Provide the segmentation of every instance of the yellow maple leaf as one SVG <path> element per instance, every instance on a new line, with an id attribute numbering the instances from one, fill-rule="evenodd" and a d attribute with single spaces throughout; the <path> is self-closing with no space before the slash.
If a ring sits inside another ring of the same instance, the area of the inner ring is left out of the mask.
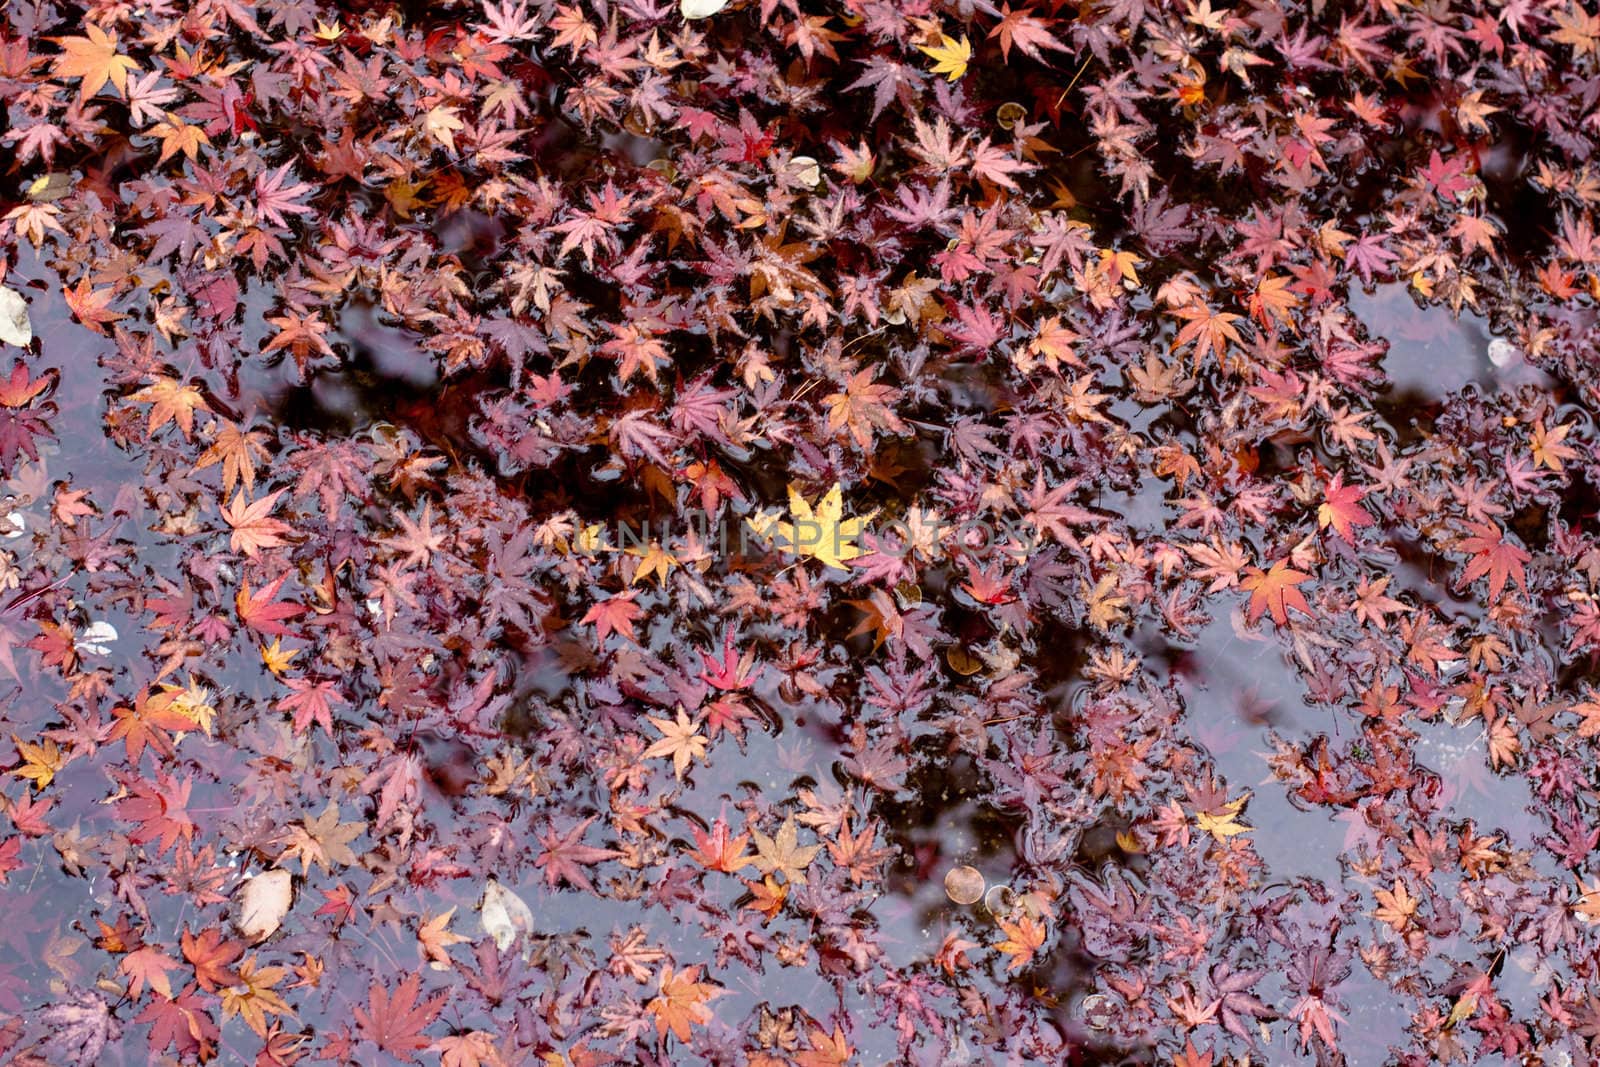
<path id="1" fill-rule="evenodd" d="M 789 485 L 789 509 L 794 522 L 776 522 L 774 517 L 759 515 L 746 521 L 758 536 L 768 537 L 771 530 L 776 530 L 775 543 L 781 548 L 818 561 L 840 570 L 848 570 L 844 563 L 862 554 L 855 542 L 865 526 L 877 513 L 876 509 L 864 516 L 843 519 L 842 487 L 836 482 L 814 506 L 808 503 L 794 484 Z"/>
<path id="2" fill-rule="evenodd" d="M 680 565 L 675 556 L 665 550 L 659 542 L 654 541 L 647 547 L 637 546 L 626 549 L 624 553 L 641 558 L 641 562 L 630 584 L 636 584 L 649 578 L 653 572 L 657 577 L 658 585 L 664 585 L 671 569 Z"/>
<path id="3" fill-rule="evenodd" d="M 118 40 L 114 34 L 109 35 L 97 25 L 87 24 L 85 37 L 65 37 L 52 39 L 62 47 L 62 54 L 56 57 L 52 72 L 53 77 L 77 77 L 82 79 L 80 85 L 80 101 L 87 101 L 109 81 L 126 98 L 127 73 L 141 69 L 131 58 L 117 52 Z"/>
<path id="4" fill-rule="evenodd" d="M 280 676 L 289 668 L 293 659 L 300 653 L 301 649 L 286 649 L 281 647 L 281 638 L 275 637 L 271 646 L 261 645 L 260 651 L 264 665 L 275 675 Z"/>
<path id="5" fill-rule="evenodd" d="M 1136 269 L 1143 264 L 1133 252 L 1113 249 L 1101 249 L 1100 254 L 1100 269 L 1110 275 L 1114 280 L 1136 286 L 1141 284 Z"/>
<path id="6" fill-rule="evenodd" d="M 1247 793 L 1223 806 L 1221 813 L 1214 815 L 1204 812 L 1195 813 L 1196 823 L 1199 828 L 1219 839 L 1226 839 L 1233 836 L 1250 832 L 1253 828 L 1236 822 L 1239 813 L 1251 794 Z"/>
<path id="7" fill-rule="evenodd" d="M 211 703 L 211 694 L 209 688 L 203 686 L 191 675 L 186 687 L 181 687 L 164 682 L 160 683 L 160 688 L 165 692 L 174 694 L 170 708 L 174 711 L 194 721 L 207 735 L 211 737 L 216 709 Z"/>
<path id="8" fill-rule="evenodd" d="M 936 74 L 946 74 L 951 82 L 959 80 L 965 74 L 972 55 L 972 46 L 965 35 L 959 42 L 941 32 L 939 45 L 933 46 L 923 46 L 918 49 L 936 61 L 932 71 Z"/>
<path id="9" fill-rule="evenodd" d="M 34 781 L 36 791 L 47 787 L 65 762 L 56 741 L 47 739 L 40 745 L 31 744 L 12 735 L 12 740 L 24 762 L 11 773 Z"/>
<path id="10" fill-rule="evenodd" d="M 238 984 L 223 988 L 221 992 L 224 1021 L 238 1014 L 252 1030 L 263 1037 L 268 1032 L 267 1015 L 293 1016 L 294 1012 L 273 987 L 289 972 L 286 967 L 260 967 L 256 957 L 250 957 L 240 963 L 237 969 Z"/>

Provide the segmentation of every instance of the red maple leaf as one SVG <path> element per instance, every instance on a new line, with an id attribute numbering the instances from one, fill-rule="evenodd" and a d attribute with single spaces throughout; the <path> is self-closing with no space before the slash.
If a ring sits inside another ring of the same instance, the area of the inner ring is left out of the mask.
<path id="1" fill-rule="evenodd" d="M 190 986 L 174 999 L 154 998 L 137 1018 L 136 1022 L 153 1024 L 147 1044 L 153 1057 L 175 1045 L 180 1055 L 194 1053 L 202 1063 L 212 1058 L 220 1033 L 211 1012 L 196 986 Z"/>
<path id="2" fill-rule="evenodd" d="M 307 609 L 302 605 L 290 602 L 273 602 L 276 595 L 290 574 L 287 570 L 252 596 L 248 582 L 243 582 L 236 596 L 236 610 L 241 623 L 264 635 L 277 635 L 288 636 L 290 631 L 283 626 L 283 620 L 294 618 L 305 613 Z"/>
<path id="3" fill-rule="evenodd" d="M 1331 525 L 1347 543 L 1354 545 L 1354 527 L 1374 524 L 1374 518 L 1358 504 L 1366 492 L 1366 488 L 1344 485 L 1342 470 L 1328 482 L 1324 490 L 1324 501 L 1318 508 L 1318 527 L 1323 528 Z"/>
<path id="4" fill-rule="evenodd" d="M 413 973 L 402 980 L 391 995 L 383 983 L 374 980 L 369 989 L 369 1009 L 354 1007 L 353 1014 L 363 1037 L 406 1064 L 414 1061 L 413 1053 L 427 1047 L 430 1041 L 421 1034 L 423 1030 L 442 1010 L 446 1003 L 445 995 L 436 996 L 420 1004 L 416 1002 L 420 991 L 420 975 Z"/>
<path id="5" fill-rule="evenodd" d="M 540 836 L 539 841 L 545 850 L 535 861 L 536 867 L 544 868 L 547 886 L 554 888 L 563 877 L 574 886 L 584 891 L 593 892 L 593 887 L 579 865 L 590 865 L 622 854 L 618 851 L 584 845 L 581 840 L 585 831 L 598 818 L 592 815 L 564 834 L 558 834 L 553 828 Z"/>
<path id="6" fill-rule="evenodd" d="M 118 817 L 140 824 L 128 836 L 136 845 L 159 840 L 158 854 L 163 854 L 175 844 L 180 837 L 187 841 L 192 839 L 195 827 L 186 809 L 192 787 L 192 778 L 180 782 L 173 776 L 157 772 L 155 782 L 140 777 L 131 783 L 131 796 L 118 802 L 116 809 Z"/>
<path id="7" fill-rule="evenodd" d="M 723 646 L 723 657 L 720 661 L 708 653 L 700 653 L 704 667 L 698 678 L 717 689 L 727 691 L 740 690 L 749 687 L 761 675 L 761 667 L 753 668 L 754 652 L 746 652 L 742 657 L 738 655 L 734 645 L 735 630 L 730 623 L 725 630 Z"/>
<path id="8" fill-rule="evenodd" d="M 1488 574 L 1490 586 L 1489 593 L 1492 602 L 1499 599 L 1508 578 L 1514 579 L 1519 587 L 1526 593 L 1524 564 L 1531 559 L 1531 555 L 1517 545 L 1504 541 L 1504 530 L 1492 523 L 1468 523 L 1469 535 L 1460 539 L 1455 546 L 1455 550 L 1468 552 L 1473 556 L 1462 576 L 1463 585 Z"/>
<path id="9" fill-rule="evenodd" d="M 332 709 L 333 705 L 344 705 L 348 703 L 332 680 L 313 681 L 305 678 L 285 679 L 285 684 L 294 691 L 291 695 L 280 699 L 276 705 L 277 710 L 294 712 L 293 727 L 296 734 L 303 734 L 313 721 L 321 726 L 327 735 L 333 736 Z"/>
<path id="10" fill-rule="evenodd" d="M 597 633 L 597 643 L 603 645 L 608 635 L 615 632 L 636 643 L 633 622 L 643 615 L 643 609 L 632 602 L 638 594 L 638 590 L 630 590 L 593 605 L 580 621 L 581 624 L 595 623 Z"/>

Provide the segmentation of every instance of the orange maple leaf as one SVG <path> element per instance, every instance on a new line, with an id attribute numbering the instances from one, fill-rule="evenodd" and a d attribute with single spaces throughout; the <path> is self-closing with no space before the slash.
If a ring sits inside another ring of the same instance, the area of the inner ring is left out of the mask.
<path id="1" fill-rule="evenodd" d="M 152 434 L 170 421 L 178 425 L 186 441 L 192 438 L 195 411 L 211 411 L 204 397 L 194 385 L 163 377 L 133 394 L 129 399 L 136 403 L 151 403 L 147 432 Z"/>
<path id="2" fill-rule="evenodd" d="M 154 947 L 144 946 L 124 956 L 117 971 L 130 979 L 127 994 L 131 998 L 137 1000 L 146 985 L 161 996 L 170 1000 L 173 995 L 168 972 L 181 969 L 182 964 Z"/>
<path id="3" fill-rule="evenodd" d="M 1274 622 L 1281 626 L 1288 623 L 1287 610 L 1292 607 L 1309 616 L 1312 612 L 1303 595 L 1294 587 L 1308 580 L 1311 576 L 1288 567 L 1286 560 L 1279 560 L 1267 573 L 1256 567 L 1247 567 L 1240 582 L 1241 588 L 1251 593 L 1247 620 L 1254 624 L 1265 612 L 1270 612 Z"/>
<path id="4" fill-rule="evenodd" d="M 656 1017 L 658 1036 L 664 1036 L 669 1029 L 681 1041 L 687 1042 L 690 1038 L 690 1026 L 704 1025 L 711 1020 L 712 1014 L 705 1003 L 726 991 L 715 985 L 699 981 L 701 965 L 693 965 L 675 972 L 670 965 L 664 965 L 658 983 L 659 994 L 648 1005 L 649 1012 Z"/>
<path id="5" fill-rule="evenodd" d="M 115 34 L 108 34 L 97 25 L 89 24 L 85 27 L 87 36 L 52 38 L 63 50 L 61 55 L 56 57 L 52 72 L 53 77 L 80 78 L 80 102 L 88 100 L 109 81 L 125 98 L 128 72 L 142 69 L 130 57 L 117 53 L 118 40 Z"/>
<path id="6" fill-rule="evenodd" d="M 633 603 L 637 590 L 630 591 L 613 596 L 592 606 L 582 618 L 580 624 L 595 623 L 597 632 L 597 644 L 603 645 L 608 635 L 614 632 L 637 644 L 633 624 L 643 613 L 643 609 Z"/>
<path id="7" fill-rule="evenodd" d="M 114 721 L 107 740 L 124 739 L 129 763 L 136 766 L 146 745 L 169 758 L 174 752 L 172 741 L 166 732 L 193 730 L 195 725 L 193 720 L 172 707 L 179 691 L 152 692 L 144 689 L 137 697 L 133 707 L 123 705 L 113 708 Z"/>
<path id="8" fill-rule="evenodd" d="M 1008 971 L 1015 971 L 1027 965 L 1032 959 L 1037 949 L 1042 946 L 1047 934 L 1047 928 L 1029 916 L 1023 915 L 1015 923 L 1005 919 L 997 919 L 1001 931 L 1006 934 L 1006 939 L 996 945 L 997 949 L 1011 957 L 1007 967 Z"/>
<path id="9" fill-rule="evenodd" d="M 110 286 L 97 290 L 93 289 L 88 278 L 82 278 L 73 289 L 63 289 L 63 295 L 70 310 L 80 323 L 97 333 L 105 334 L 104 325 L 125 318 L 123 313 L 108 310 L 108 306 L 116 295 L 115 287 Z"/>

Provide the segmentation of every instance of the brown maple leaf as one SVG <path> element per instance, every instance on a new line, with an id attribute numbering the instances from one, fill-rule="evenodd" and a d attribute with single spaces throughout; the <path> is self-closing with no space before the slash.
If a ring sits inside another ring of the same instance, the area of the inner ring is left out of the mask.
<path id="1" fill-rule="evenodd" d="M 787 882 L 804 884 L 807 880 L 805 870 L 820 850 L 820 845 L 798 846 L 798 831 L 793 815 L 788 815 L 772 838 L 754 828 L 750 831 L 758 852 L 750 861 L 763 874 L 782 874 Z"/>
<path id="2" fill-rule="evenodd" d="M 339 822 L 339 806 L 336 800 L 330 800 L 320 815 L 313 818 L 308 814 L 298 823 L 290 825 L 285 832 L 286 845 L 276 860 L 282 865 L 288 857 L 298 857 L 302 865 L 302 873 L 307 873 L 313 862 L 326 873 L 331 873 L 335 866 L 352 866 L 358 861 L 350 846 L 351 842 L 365 832 L 367 825 L 365 820 L 345 823 Z"/>

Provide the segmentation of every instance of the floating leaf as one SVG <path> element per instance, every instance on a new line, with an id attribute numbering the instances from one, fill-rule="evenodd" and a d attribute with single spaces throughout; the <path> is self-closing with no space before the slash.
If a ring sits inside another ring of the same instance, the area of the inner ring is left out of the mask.
<path id="1" fill-rule="evenodd" d="M 20 347 L 26 347 L 32 343 L 33 335 L 27 302 L 19 292 L 7 286 L 0 286 L 0 341 Z"/>
<path id="2" fill-rule="evenodd" d="M 281 868 L 275 868 L 253 876 L 245 881 L 237 892 L 235 924 L 241 934 L 255 944 L 264 940 L 279 929 L 291 905 L 293 897 L 292 877 L 289 871 Z"/>

